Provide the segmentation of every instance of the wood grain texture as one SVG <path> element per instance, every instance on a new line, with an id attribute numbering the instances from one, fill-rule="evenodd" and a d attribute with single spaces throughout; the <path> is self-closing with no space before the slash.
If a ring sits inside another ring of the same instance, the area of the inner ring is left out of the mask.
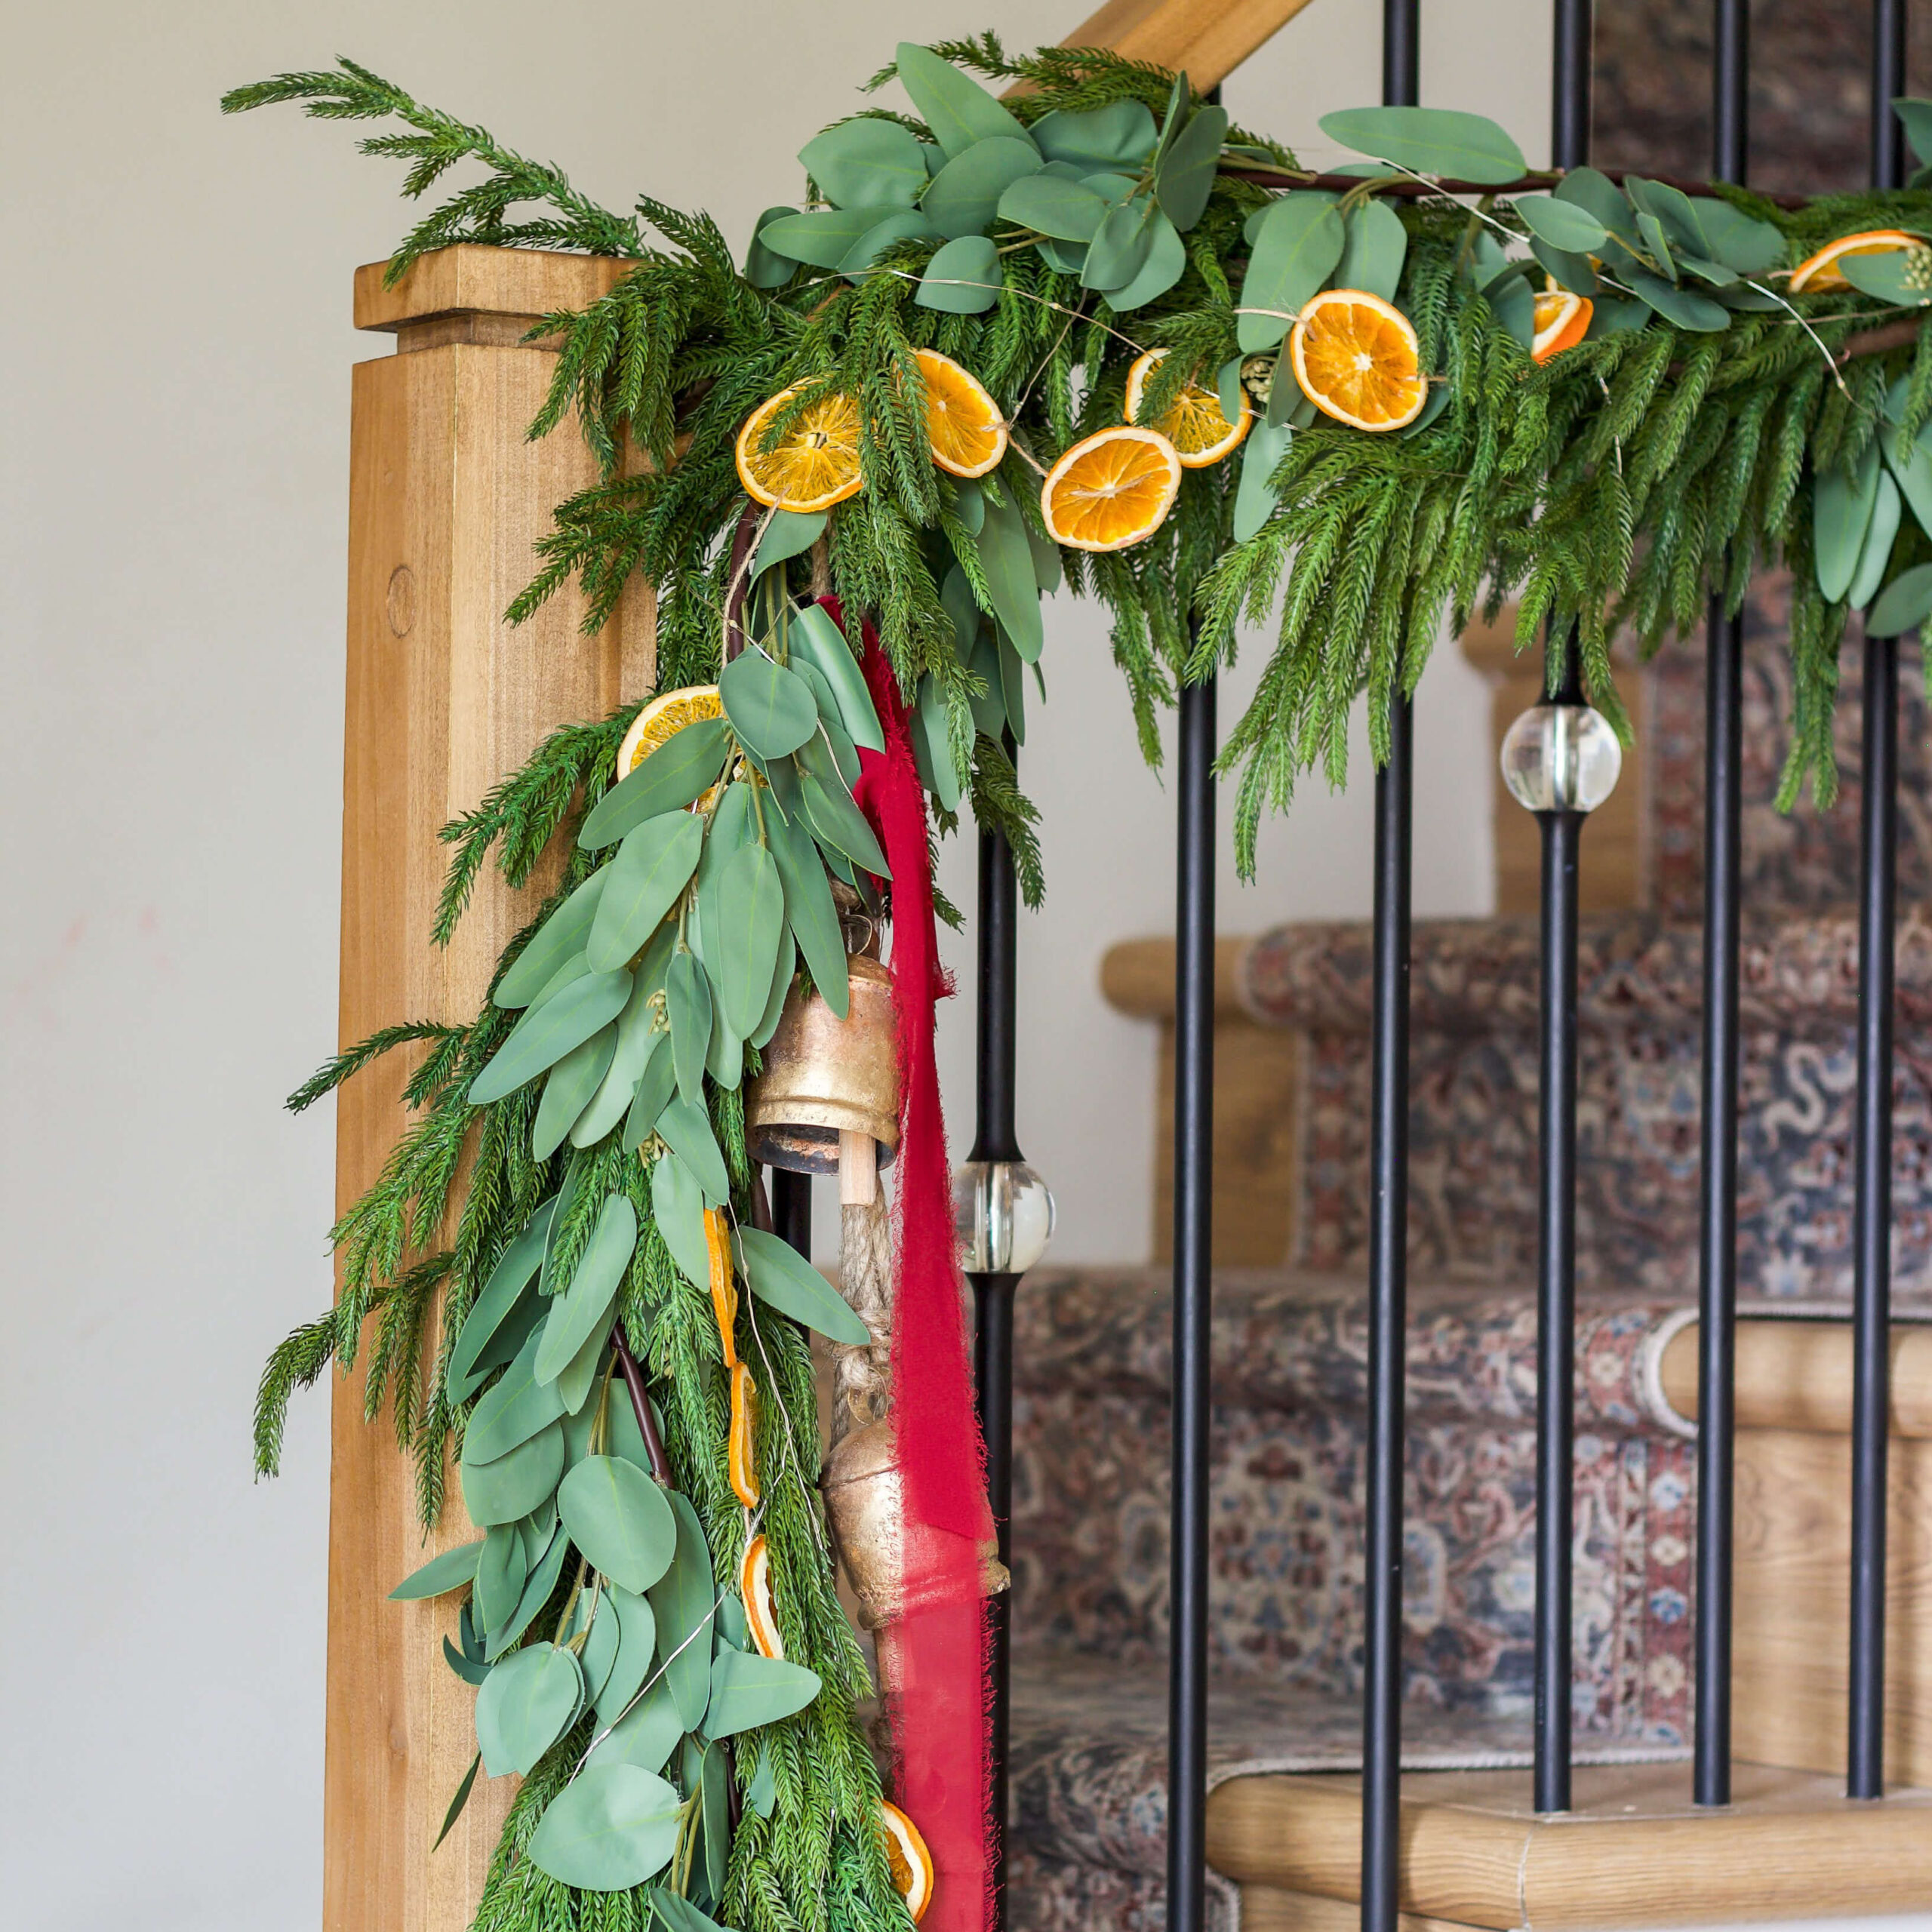
<path id="1" fill-rule="evenodd" d="M 1499 760 L 1503 740 L 1521 712 L 1544 700 L 1542 658 L 1536 651 L 1518 654 L 1514 639 L 1515 608 L 1509 605 L 1491 624 L 1478 615 L 1458 641 L 1467 660 L 1490 679 L 1497 914 L 1500 916 L 1532 916 L 1540 906 L 1541 841 L 1537 820 L 1511 796 L 1502 778 Z M 1610 798 L 1590 816 L 1580 872 L 1580 909 L 1585 913 L 1630 909 L 1648 903 L 1647 859 L 1644 843 L 1645 780 L 1643 758 L 1647 681 L 1642 672 L 1626 666 L 1619 678 L 1636 731 L 1636 743 L 1625 748 L 1620 777 Z"/>
<path id="2" fill-rule="evenodd" d="M 352 316 L 357 329 L 391 332 L 428 318 L 466 312 L 535 319 L 563 309 L 583 309 L 605 294 L 638 265 L 626 260 L 464 243 L 417 259 L 393 286 L 386 286 L 386 261 L 366 264 L 355 272 Z"/>
<path id="3" fill-rule="evenodd" d="M 648 688 L 652 657 L 651 603 L 641 586 L 598 638 L 579 635 L 580 604 L 565 595 L 519 631 L 500 614 L 532 573 L 531 546 L 557 501 L 594 479 L 590 459 L 571 429 L 532 445 L 524 435 L 548 385 L 549 359 L 535 349 L 454 344 L 360 364 L 353 378 L 340 1029 L 345 1044 L 398 1019 L 462 1019 L 475 1012 L 503 942 L 528 917 L 530 895 L 511 895 L 490 872 L 451 947 L 438 953 L 428 936 L 447 851 L 435 835 L 561 722 L 599 716 Z M 447 1805 L 472 1758 L 473 1692 L 447 1670 L 439 1641 L 454 1626 L 448 1601 L 395 1605 L 386 1592 L 433 1551 L 472 1538 L 454 1479 L 441 1529 L 426 1542 L 417 1525 L 412 1469 L 387 1425 L 365 1421 L 360 1376 L 337 1385 L 333 1414 L 325 1826 L 325 1923 L 331 1932 L 457 1932 L 467 1924 L 512 1789 L 509 1780 L 482 1784 L 441 1850 L 429 1851 Z M 398 1054 L 348 1084 L 338 1103 L 337 1202 L 344 1208 L 370 1183 L 405 1123 L 398 1098 L 408 1067 Z M 420 266 L 425 284 L 466 285 L 457 268 L 432 256 Z M 558 276 L 583 272 L 577 257 Z"/>
<path id="4" fill-rule="evenodd" d="M 1063 39 L 1062 46 L 1106 46 L 1128 56 L 1187 73 L 1193 87 L 1202 91 L 1217 84 L 1309 4 L 1310 0 L 1110 0 Z"/>
<path id="5" fill-rule="evenodd" d="M 1850 1444 L 1847 1435 L 1746 1429 L 1737 1436 L 1734 1512 L 1734 1749 L 1755 1760 L 1842 1777 L 1846 1749 Z M 1890 1446 L 1884 1764 L 1887 1784 L 1932 1786 L 1932 1440 L 1894 1437 Z M 1928 1875 L 1920 1902 L 1932 1900 L 1932 1875 Z"/>
<path id="6" fill-rule="evenodd" d="M 1733 1805 L 1706 1813 L 1690 1804 L 1687 1768 L 1678 1765 L 1578 1767 L 1574 1812 L 1541 1818 L 1531 1810 L 1528 1775 L 1522 1770 L 1414 1774 L 1403 1780 L 1401 1908 L 1420 1917 L 1494 1929 L 1534 1927 L 1537 1932 L 1614 1932 L 1614 1928 L 1866 1914 L 1909 1909 L 1932 1897 L 1932 1792 L 1918 1792 L 1868 1804 L 1844 1799 L 1838 1780 L 1750 1764 L 1736 1767 Z M 1348 1903 L 1359 1898 L 1361 1786 L 1355 1778 L 1267 1776 L 1230 1780 L 1213 1793 L 1208 1811 L 1208 1858 L 1244 1886 L 1244 1900 L 1260 1887 Z"/>
<path id="7" fill-rule="evenodd" d="M 1247 1885 L 1241 1887 L 1241 1932 L 1359 1932 L 1361 1921 L 1358 1903 L 1291 1892 L 1266 1885 Z M 1467 1928 L 1450 1921 L 1404 1912 L 1397 1916 L 1397 1932 L 1467 1932 Z"/>
<path id="8" fill-rule="evenodd" d="M 1852 1426 L 1853 1335 L 1847 1321 L 1744 1320 L 1737 1327 L 1736 1414 L 1738 1428 L 1847 1434 Z M 1891 1339 L 1890 1430 L 1895 1436 L 1932 1438 L 1932 1325 L 1895 1328 Z M 1698 1414 L 1698 1325 L 1694 1322 L 1678 1331 L 1666 1346 L 1660 1365 L 1662 1387 L 1672 1407 L 1688 1420 Z"/>
<path id="9" fill-rule="evenodd" d="M 1102 995 L 1115 1010 L 1133 1017 L 1172 1020 L 1176 1010 L 1176 945 L 1172 937 L 1151 937 L 1120 942 L 1109 948 L 1103 958 L 1100 974 Z M 1241 1014 L 1239 964 L 1251 941 L 1241 937 L 1221 937 L 1216 942 L 1214 1003 L 1217 1015 Z"/>

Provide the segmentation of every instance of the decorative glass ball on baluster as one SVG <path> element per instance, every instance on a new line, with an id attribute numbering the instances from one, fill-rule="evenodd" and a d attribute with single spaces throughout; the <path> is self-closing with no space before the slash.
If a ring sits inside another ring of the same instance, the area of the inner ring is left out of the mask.
<path id="1" fill-rule="evenodd" d="M 1054 1231 L 1056 1206 L 1041 1177 L 1023 1162 L 971 1161 L 956 1169 L 952 1184 L 955 1220 L 962 1268 L 969 1273 L 1020 1274 L 1031 1268 L 1043 1255 Z"/>
<path id="2" fill-rule="evenodd" d="M 1500 761 L 1504 781 L 1515 800 L 1531 812 L 1591 812 L 1605 801 L 1614 790 L 1621 770 L 1621 748 L 1612 726 L 1599 712 L 1586 705 L 1545 703 L 1526 710 L 1511 725 L 1503 743 Z"/>

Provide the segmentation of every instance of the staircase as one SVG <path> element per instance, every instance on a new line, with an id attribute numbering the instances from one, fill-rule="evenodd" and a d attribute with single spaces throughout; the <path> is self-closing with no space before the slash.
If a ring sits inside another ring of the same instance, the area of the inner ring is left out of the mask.
<path id="1" fill-rule="evenodd" d="M 1500 820 L 1499 917 L 1419 925 L 1414 933 L 1402 1905 L 1408 1923 L 1510 1928 L 1685 1924 L 1932 1905 L 1932 1327 L 1904 1327 L 1894 1346 L 1887 1779 L 1881 1804 L 1843 1798 L 1854 921 L 1843 906 L 1857 869 L 1856 689 L 1847 694 L 1846 797 L 1829 816 L 1770 811 L 1786 694 L 1777 584 L 1764 586 L 1747 635 L 1747 806 L 1736 1562 L 1735 1802 L 1695 1811 L 1687 1758 L 1694 1540 L 1702 673 L 1690 654 L 1641 674 L 1643 759 L 1620 818 L 1594 823 L 1583 845 L 1574 1659 L 1577 1809 L 1539 1818 L 1529 1807 L 1534 1497 L 1537 937 L 1519 829 Z M 1228 1077 L 1217 1091 L 1210 1912 L 1227 1932 L 1346 1932 L 1355 1920 L 1358 1864 L 1368 935 L 1365 925 L 1299 925 L 1223 942 L 1217 1040 Z M 1150 1269 L 1041 1269 L 1019 1298 L 1015 1351 L 1014 1665 L 1009 1921 L 1017 1928 L 1156 1930 L 1164 1923 L 1169 1275 Z M 1932 1315 L 1932 897 L 1923 706 L 1914 691 L 1902 737 L 1906 754 L 1899 945 L 1895 1279 L 1900 1315 Z M 1116 1004 L 1171 1019 L 1171 946 L 1140 941 L 1110 957 L 1105 983 Z M 1529 702 L 1535 669 L 1516 667 L 1493 638 L 1471 654 L 1497 678 L 1498 724 Z"/>

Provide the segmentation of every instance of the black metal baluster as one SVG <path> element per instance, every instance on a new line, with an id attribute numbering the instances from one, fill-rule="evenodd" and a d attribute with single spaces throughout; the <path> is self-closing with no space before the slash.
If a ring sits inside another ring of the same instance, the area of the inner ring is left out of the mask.
<path id="1" fill-rule="evenodd" d="M 811 1174 L 777 1168 L 770 1169 L 774 1230 L 798 1254 L 810 1260 L 812 1237 Z"/>
<path id="2" fill-rule="evenodd" d="M 1398 694 L 1392 704 L 1389 758 L 1376 777 L 1371 1032 L 1371 1195 L 1368 1323 L 1368 1426 L 1365 1477 L 1363 1801 L 1360 1907 L 1362 1932 L 1395 1932 L 1399 1903 L 1403 1497 L 1406 1436 L 1405 1363 L 1413 731 L 1413 705 Z M 1419 93 L 1419 8 L 1415 0 L 1384 0 L 1383 92 L 1385 105 L 1415 105 Z"/>
<path id="3" fill-rule="evenodd" d="M 1866 1799 L 1882 1796 L 1888 1441 L 1891 1192 L 1891 1092 L 1897 759 L 1898 659 L 1896 639 L 1866 638 L 1864 662 L 1854 1260 L 1854 1372 L 1847 1730 L 1847 1795 Z M 1871 113 L 1872 183 L 1882 189 L 1901 186 L 1906 171 L 1903 134 L 1889 103 L 1905 91 L 1905 0 L 1875 0 Z"/>
<path id="4" fill-rule="evenodd" d="M 1175 1026 L 1174 1187 L 1169 1735 L 1167 1932 L 1202 1932 L 1204 1915 L 1211 1322 L 1212 1115 L 1214 968 L 1216 682 L 1212 678 L 1182 688 L 1178 717 L 1177 1004 Z"/>
<path id="5" fill-rule="evenodd" d="M 1021 1158 L 1016 1131 L 1017 892 L 1012 854 L 1003 834 L 986 830 L 980 833 L 976 1137 L 968 1157 L 973 1161 L 1018 1163 Z M 1011 1499 L 1013 1312 L 1018 1274 L 998 1272 L 970 1275 L 976 1306 L 974 1374 L 979 1417 L 986 1447 L 989 1497 L 1001 1562 L 1009 1561 Z M 989 1600 L 989 1760 L 993 1856 L 991 1932 L 1003 1924 L 1010 1702 L 1011 1594 L 1007 1591 Z"/>
<path id="6" fill-rule="evenodd" d="M 1730 1795 L 1730 1680 L 1739 1054 L 1738 1023 L 1743 628 L 1741 616 L 1727 614 L 1721 595 L 1712 599 L 1707 632 L 1705 856 L 1697 1548 L 1696 1551 L 1694 1796 L 1700 1805 L 1727 1804 Z M 1716 178 L 1742 182 L 1748 160 L 1748 0 L 1716 0 L 1714 9 L 1713 161 Z"/>

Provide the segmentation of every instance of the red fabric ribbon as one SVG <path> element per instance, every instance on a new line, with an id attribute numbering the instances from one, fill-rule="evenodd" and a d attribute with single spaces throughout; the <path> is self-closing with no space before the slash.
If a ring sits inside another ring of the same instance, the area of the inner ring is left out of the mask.
<path id="1" fill-rule="evenodd" d="M 897 1271 L 891 1356 L 894 1433 L 902 1480 L 907 1609 L 878 1635 L 897 1759 L 897 1799 L 924 1836 L 936 1866 L 934 1895 L 921 1932 L 983 1932 L 989 1919 L 991 1871 L 986 1618 L 980 1582 L 980 1546 L 993 1534 L 986 1490 L 985 1452 L 972 1398 L 964 1303 L 934 1046 L 934 1002 L 952 990 L 939 960 L 926 810 L 898 684 L 870 624 L 860 625 L 861 663 L 887 743 L 883 754 L 861 749 L 855 797 L 877 834 L 891 872 L 891 954 L 901 1075 L 900 1140 L 897 1158 Z M 838 599 L 820 600 L 843 629 Z"/>

